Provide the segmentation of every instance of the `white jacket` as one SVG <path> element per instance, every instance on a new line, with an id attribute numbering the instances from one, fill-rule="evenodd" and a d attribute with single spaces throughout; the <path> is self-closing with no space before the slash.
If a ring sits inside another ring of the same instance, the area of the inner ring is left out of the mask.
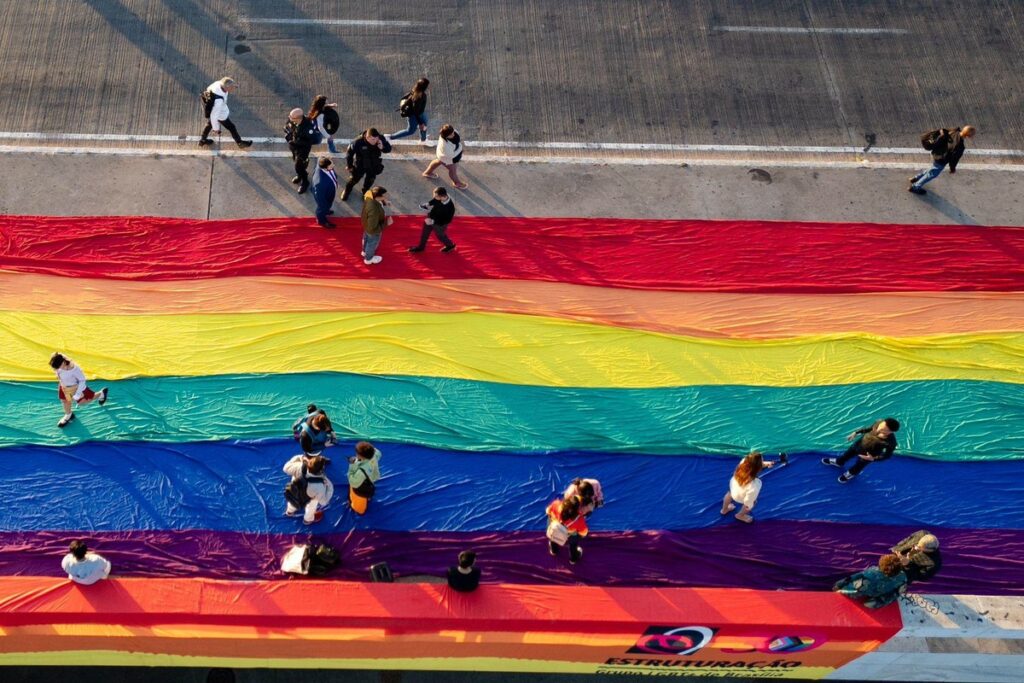
<path id="1" fill-rule="evenodd" d="M 436 149 L 436 156 L 437 160 L 444 164 L 451 164 L 453 160 L 463 149 L 460 137 L 460 144 L 456 144 L 442 137 L 439 137 Z"/>
<path id="2" fill-rule="evenodd" d="M 334 491 L 334 485 L 325 475 L 314 475 L 323 476 L 324 483 L 313 481 L 307 483 L 307 494 L 311 499 L 304 510 L 304 521 L 314 523 L 318 507 L 326 507 L 332 498 Z M 302 477 L 303 455 L 296 455 L 284 465 L 283 471 L 294 479 Z"/>
<path id="3" fill-rule="evenodd" d="M 214 101 L 210 117 L 210 121 L 213 131 L 220 132 L 221 130 L 220 122 L 229 118 L 230 112 L 227 102 L 228 94 L 224 90 L 220 81 L 216 81 L 209 85 L 207 89 L 220 97 Z"/>
<path id="4" fill-rule="evenodd" d="M 90 585 L 108 577 L 111 570 L 111 563 L 98 554 L 87 552 L 84 559 L 78 560 L 70 553 L 66 554 L 62 561 L 62 567 L 72 581 L 84 585 Z"/>
<path id="5" fill-rule="evenodd" d="M 83 397 L 87 384 L 85 376 L 83 371 L 77 364 L 73 364 L 70 369 L 65 369 L 61 368 L 55 371 L 61 385 L 69 389 L 75 389 L 73 400 L 78 401 Z"/>

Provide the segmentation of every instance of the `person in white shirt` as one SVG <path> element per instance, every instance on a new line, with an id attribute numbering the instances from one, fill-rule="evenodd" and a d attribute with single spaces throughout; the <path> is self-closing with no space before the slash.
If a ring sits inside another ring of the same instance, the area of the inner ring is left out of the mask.
<path id="1" fill-rule="evenodd" d="M 237 83 L 230 77 L 224 77 L 208 85 L 202 96 L 202 101 L 204 109 L 204 115 L 207 119 L 206 124 L 198 144 L 202 147 L 212 145 L 213 141 L 209 137 L 211 131 L 220 136 L 222 125 L 229 132 L 240 149 L 249 148 L 252 144 L 252 140 L 243 140 L 229 117 L 230 111 L 227 103 L 228 95 L 237 89 Z"/>
<path id="2" fill-rule="evenodd" d="M 742 506 L 740 511 L 735 516 L 740 522 L 751 523 L 755 520 L 750 514 L 756 503 L 761 489 L 762 481 L 757 477 L 763 468 L 773 466 L 775 462 L 763 460 L 762 453 L 754 451 L 745 457 L 735 469 L 734 474 L 729 483 L 729 491 L 724 497 L 721 512 L 723 516 L 736 509 L 734 501 Z"/>
<path id="3" fill-rule="evenodd" d="M 571 498 L 573 495 L 579 497 L 581 502 L 579 513 L 584 516 L 589 517 L 595 509 L 604 505 L 604 500 L 602 488 L 600 482 L 595 479 L 576 478 L 566 489 L 563 495 L 563 499 Z"/>
<path id="4" fill-rule="evenodd" d="M 437 178 L 434 172 L 440 166 L 444 166 L 447 170 L 454 187 L 458 189 L 467 189 L 469 185 L 459 179 L 457 167 L 463 156 L 463 144 L 460 134 L 449 124 L 445 124 L 440 130 L 436 151 L 436 158 L 429 163 L 427 167 L 421 175 L 427 178 Z"/>
<path id="5" fill-rule="evenodd" d="M 89 552 L 85 542 L 80 540 L 75 540 L 70 544 L 69 553 L 62 559 L 62 567 L 72 581 L 84 585 L 90 585 L 108 577 L 111 571 L 111 563 L 98 554 Z"/>
<path id="6" fill-rule="evenodd" d="M 104 405 L 108 396 L 108 388 L 103 387 L 98 394 L 88 388 L 84 372 L 70 359 L 56 351 L 50 358 L 50 366 L 55 372 L 59 381 L 58 392 L 65 414 L 58 423 L 58 427 L 63 428 L 76 418 L 73 411 L 75 405 L 84 405 L 96 399 L 99 405 Z"/>
<path id="7" fill-rule="evenodd" d="M 301 508 L 304 512 L 303 519 L 307 526 L 323 520 L 323 512 L 319 509 L 327 507 L 334 493 L 334 485 L 325 475 L 325 468 L 330 461 L 319 453 L 295 455 L 284 465 L 283 471 L 293 478 L 285 490 L 286 506 L 285 516 L 295 516 Z"/>

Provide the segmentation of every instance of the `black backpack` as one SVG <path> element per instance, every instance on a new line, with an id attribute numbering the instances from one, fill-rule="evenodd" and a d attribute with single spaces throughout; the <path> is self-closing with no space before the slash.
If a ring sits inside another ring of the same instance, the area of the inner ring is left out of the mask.
<path id="1" fill-rule="evenodd" d="M 410 90 L 400 101 L 398 110 L 402 118 L 408 118 L 411 114 L 415 105 L 415 101 L 411 98 L 413 94 Z"/>
<path id="2" fill-rule="evenodd" d="M 322 113 L 323 117 L 323 125 L 324 131 L 329 135 L 334 135 L 338 130 L 340 126 L 340 117 L 338 113 L 335 109 L 329 107 L 325 107 Z"/>
<path id="3" fill-rule="evenodd" d="M 308 575 L 315 576 L 324 576 L 340 564 L 341 558 L 337 550 L 330 546 L 325 544 L 319 544 L 315 548 L 311 549 L 308 555 L 309 562 L 308 569 Z"/>
<path id="4" fill-rule="evenodd" d="M 216 100 L 223 98 L 209 90 L 204 90 L 201 97 L 205 119 L 211 116 Z"/>
<path id="5" fill-rule="evenodd" d="M 353 492 L 360 496 L 369 500 L 373 498 L 375 494 L 376 487 L 374 483 L 370 478 L 369 473 L 361 467 L 358 469 L 363 472 L 365 477 L 363 482 L 357 487 L 353 489 Z"/>
<path id="6" fill-rule="evenodd" d="M 287 501 L 302 511 L 307 506 L 312 499 L 308 494 L 307 489 L 309 482 L 323 482 L 323 477 L 319 476 L 308 476 L 306 465 L 304 464 L 299 478 L 292 479 L 284 489 L 284 495 Z"/>

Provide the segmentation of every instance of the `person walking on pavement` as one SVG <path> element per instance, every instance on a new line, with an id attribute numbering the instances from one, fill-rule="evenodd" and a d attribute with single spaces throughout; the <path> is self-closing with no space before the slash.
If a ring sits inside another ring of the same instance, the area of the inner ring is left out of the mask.
<path id="1" fill-rule="evenodd" d="M 444 187 L 437 187 L 433 193 L 433 198 L 425 204 L 421 204 L 421 208 L 427 210 L 428 214 L 424 221 L 419 243 L 407 250 L 412 253 L 418 253 L 424 251 L 430 235 L 434 233 L 444 246 L 440 251 L 447 253 L 455 250 L 456 245 L 447 235 L 447 229 L 455 214 L 455 206 Z"/>
<path id="2" fill-rule="evenodd" d="M 454 186 L 458 189 L 467 189 L 469 185 L 459 179 L 457 167 L 463 156 L 463 144 L 460 134 L 450 124 L 446 124 L 441 128 L 436 149 L 436 158 L 429 163 L 422 176 L 428 178 L 436 178 L 435 170 L 440 166 L 445 167 Z"/>
<path id="3" fill-rule="evenodd" d="M 74 407 L 85 405 L 95 399 L 100 406 L 104 405 L 107 400 L 109 390 L 105 386 L 97 394 L 88 388 L 84 373 L 80 367 L 69 358 L 60 353 L 55 352 L 51 357 L 49 363 L 58 378 L 58 395 L 64 409 L 64 415 L 58 423 L 58 427 L 63 428 L 75 419 Z"/>
<path id="4" fill-rule="evenodd" d="M 426 113 L 427 99 L 427 90 L 430 83 L 427 78 L 420 78 L 414 85 L 412 90 L 403 96 L 400 102 L 398 111 L 402 117 L 408 119 L 408 126 L 406 130 L 394 133 L 389 137 L 392 141 L 410 136 L 419 129 L 421 143 L 427 144 L 428 117 Z"/>
<path id="5" fill-rule="evenodd" d="M 309 189 L 308 165 L 311 148 L 315 138 L 315 125 L 305 115 L 300 108 L 293 108 L 290 113 L 284 129 L 285 139 L 288 143 L 294 163 L 295 175 L 291 182 L 298 185 L 298 194 L 303 194 Z"/>
<path id="6" fill-rule="evenodd" d="M 329 460 L 319 453 L 305 453 L 292 457 L 284 466 L 282 470 L 292 478 L 284 493 L 287 502 L 285 515 L 291 517 L 302 511 L 304 524 L 311 525 L 322 520 L 323 514 L 320 508 L 326 508 L 334 493 L 333 483 L 325 476 L 325 470 Z"/>
<path id="7" fill-rule="evenodd" d="M 346 165 L 349 175 L 341 200 L 346 202 L 354 186 L 362 179 L 364 180 L 362 191 L 364 195 L 372 186 L 378 175 L 383 172 L 382 154 L 392 152 L 392 146 L 376 129 L 371 127 L 364 131 L 364 133 L 349 144 L 346 154 Z"/>
<path id="8" fill-rule="evenodd" d="M 386 207 L 388 203 L 387 190 L 380 186 L 375 186 L 365 193 L 361 219 L 363 229 L 362 248 L 361 254 L 366 265 L 376 265 L 382 261 L 382 257 L 375 253 L 379 246 L 384 228 L 393 223 L 393 219 L 387 215 Z"/>
<path id="9" fill-rule="evenodd" d="M 931 152 L 933 163 L 932 167 L 910 178 L 911 185 L 907 190 L 915 194 L 924 195 L 928 192 L 922 187 L 937 177 L 948 164 L 950 174 L 954 174 L 958 163 L 965 150 L 965 139 L 973 137 L 976 133 L 976 127 L 969 125 L 952 129 L 941 128 L 925 133 L 921 139 L 923 147 Z"/>
<path id="10" fill-rule="evenodd" d="M 340 117 L 337 111 L 337 103 L 328 103 L 326 95 L 318 95 L 313 101 L 307 116 L 315 125 L 319 136 L 314 144 L 319 144 L 326 140 L 330 154 L 337 154 L 333 136 L 338 130 L 340 126 Z"/>
<path id="11" fill-rule="evenodd" d="M 353 511 L 358 514 L 365 514 L 370 500 L 374 497 L 376 489 L 376 483 L 381 477 L 379 466 L 379 462 L 382 456 L 381 452 L 370 443 L 362 440 L 355 446 L 355 456 L 349 458 L 348 479 L 350 490 L 350 504 Z"/>
<path id="12" fill-rule="evenodd" d="M 227 103 L 228 95 L 237 89 L 237 83 L 230 77 L 224 77 L 210 84 L 202 94 L 202 104 L 206 123 L 198 143 L 200 147 L 210 146 L 214 143 L 209 137 L 211 131 L 220 136 L 222 126 L 227 129 L 240 149 L 244 149 L 252 146 L 252 140 L 243 140 L 230 118 L 230 111 Z"/>
<path id="13" fill-rule="evenodd" d="M 877 421 L 871 426 L 856 430 L 847 437 L 847 441 L 854 441 L 843 455 L 838 458 L 824 458 L 820 461 L 826 465 L 844 468 L 847 461 L 856 458 L 856 462 L 844 473 L 837 479 L 841 483 L 847 483 L 858 475 L 870 463 L 887 459 L 892 456 L 897 445 L 894 433 L 900 429 L 900 423 L 896 418 L 890 417 Z"/>
<path id="14" fill-rule="evenodd" d="M 729 482 L 729 489 L 723 499 L 721 514 L 724 516 L 736 509 L 735 503 L 739 503 L 742 507 L 735 517 L 739 521 L 750 524 L 755 520 L 750 514 L 756 503 L 761 489 L 762 483 L 758 476 L 763 468 L 773 466 L 775 462 L 763 460 L 762 453 L 754 451 L 742 459 Z"/>
<path id="15" fill-rule="evenodd" d="M 337 180 L 332 159 L 325 156 L 319 158 L 312 182 L 312 191 L 316 204 L 315 214 L 318 225 L 325 228 L 332 228 L 336 227 L 328 220 L 328 215 L 333 214 L 332 206 L 336 196 Z"/>

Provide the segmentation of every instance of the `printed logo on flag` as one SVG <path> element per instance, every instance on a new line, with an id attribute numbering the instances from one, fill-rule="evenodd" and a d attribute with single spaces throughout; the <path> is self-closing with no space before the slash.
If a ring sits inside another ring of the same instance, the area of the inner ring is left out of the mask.
<path id="1" fill-rule="evenodd" d="M 710 643 L 717 629 L 701 626 L 670 627 L 666 626 L 649 626 L 627 653 L 636 653 L 670 655 L 682 656 L 694 654 Z"/>

